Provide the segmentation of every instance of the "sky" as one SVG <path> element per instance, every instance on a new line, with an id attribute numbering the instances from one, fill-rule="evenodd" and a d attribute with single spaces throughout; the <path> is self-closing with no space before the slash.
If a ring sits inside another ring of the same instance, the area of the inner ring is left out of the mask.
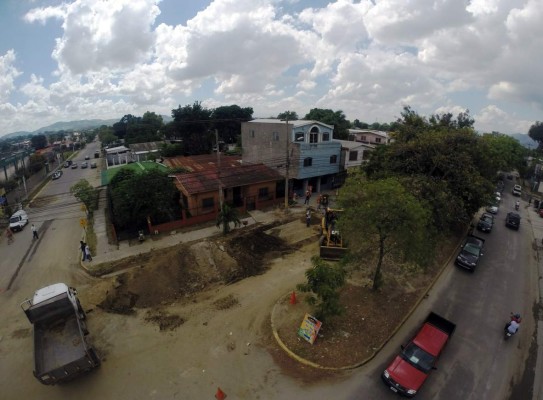
<path id="1" fill-rule="evenodd" d="M 479 132 L 527 133 L 531 125 L 543 118 L 543 0 L 136 0 L 0 0 L 0 136 L 17 131 L 32 131 L 56 122 L 86 119 L 119 119 L 128 114 L 141 116 L 148 111 L 170 116 L 172 110 L 199 102 L 206 108 L 234 105 L 253 108 L 255 118 L 274 117 L 285 111 L 295 111 L 301 119 L 313 108 L 341 110 L 349 121 L 388 123 L 397 120 L 406 105 L 423 116 L 469 111 Z"/>

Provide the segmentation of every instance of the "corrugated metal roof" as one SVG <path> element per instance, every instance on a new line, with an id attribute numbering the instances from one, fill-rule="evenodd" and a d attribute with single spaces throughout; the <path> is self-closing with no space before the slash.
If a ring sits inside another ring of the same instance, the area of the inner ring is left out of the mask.
<path id="1" fill-rule="evenodd" d="M 218 190 L 220 185 L 224 188 L 230 188 L 242 186 L 246 186 L 259 183 L 281 180 L 282 178 L 281 174 L 275 170 L 263 164 L 241 164 L 239 156 L 221 156 L 221 166 L 219 171 L 216 155 L 204 155 L 200 156 L 180 157 L 166 159 L 165 164 L 172 167 L 184 167 L 193 172 L 175 174 L 176 184 L 177 188 L 184 188 L 186 192 L 190 195 Z"/>

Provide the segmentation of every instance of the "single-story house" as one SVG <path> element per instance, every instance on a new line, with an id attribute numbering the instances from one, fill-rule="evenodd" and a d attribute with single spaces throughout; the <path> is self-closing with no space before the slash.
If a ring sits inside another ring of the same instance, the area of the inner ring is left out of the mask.
<path id="1" fill-rule="evenodd" d="M 284 201 L 284 197 L 278 195 L 278 186 L 284 179 L 279 172 L 263 164 L 244 164 L 239 156 L 227 156 L 221 155 L 199 155 L 185 157 L 181 156 L 164 159 L 164 164 L 173 168 L 183 167 L 187 172 L 173 173 L 174 182 L 181 194 L 181 201 L 183 209 L 194 216 L 218 212 L 221 200 L 225 203 L 244 211 L 263 208 Z"/>

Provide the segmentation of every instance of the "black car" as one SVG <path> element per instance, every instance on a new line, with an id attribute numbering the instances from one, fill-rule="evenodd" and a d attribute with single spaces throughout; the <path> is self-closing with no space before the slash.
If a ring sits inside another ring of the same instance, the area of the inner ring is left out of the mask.
<path id="1" fill-rule="evenodd" d="M 476 236 L 470 235 L 466 239 L 454 263 L 460 267 L 464 268 L 473 272 L 477 266 L 482 255 L 483 255 L 482 250 L 483 249 L 485 240 Z"/>
<path id="2" fill-rule="evenodd" d="M 480 231 L 490 233 L 492 230 L 494 222 L 494 218 L 492 214 L 488 213 L 484 213 L 481 217 L 477 225 L 477 229 Z"/>
<path id="3" fill-rule="evenodd" d="M 521 218 L 519 214 L 514 212 L 509 212 L 506 217 L 505 224 L 506 226 L 516 230 L 518 230 L 520 226 L 520 220 Z"/>

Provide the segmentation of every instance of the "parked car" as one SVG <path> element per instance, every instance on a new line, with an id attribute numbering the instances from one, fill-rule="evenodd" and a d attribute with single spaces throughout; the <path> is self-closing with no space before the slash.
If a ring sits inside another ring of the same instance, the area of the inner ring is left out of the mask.
<path id="1" fill-rule="evenodd" d="M 473 235 L 469 235 L 466 239 L 460 250 L 460 251 L 455 261 L 455 264 L 472 272 L 474 272 L 480 260 L 483 255 L 482 251 L 483 249 L 485 240 L 479 237 Z"/>
<path id="2" fill-rule="evenodd" d="M 64 168 L 69 168 L 72 164 L 73 162 L 70 160 L 66 160 L 64 163 Z"/>
<path id="3" fill-rule="evenodd" d="M 88 162 L 84 161 L 86 162 L 81 163 L 81 168 L 84 169 L 88 167 Z"/>
<path id="4" fill-rule="evenodd" d="M 92 169 L 97 168 L 97 164 L 96 162 L 92 162 L 90 165 L 91 170 Z"/>
<path id="5" fill-rule="evenodd" d="M 483 213 L 477 225 L 477 229 L 480 231 L 490 233 L 492 230 L 494 222 L 494 218 L 492 214 L 488 213 Z"/>
<path id="6" fill-rule="evenodd" d="M 521 218 L 519 214 L 514 212 L 509 212 L 506 217 L 505 225 L 513 229 L 518 230 L 520 226 L 520 220 Z"/>
<path id="7" fill-rule="evenodd" d="M 22 230 L 27 223 L 28 225 L 28 217 L 25 211 L 23 210 L 19 210 L 12 215 L 9 220 L 9 227 L 13 232 L 18 231 L 22 231 Z"/>
<path id="8" fill-rule="evenodd" d="M 521 196 L 522 191 L 522 187 L 521 186 L 517 184 L 516 186 L 515 184 L 512 190 L 512 194 L 515 196 Z"/>
<path id="9" fill-rule="evenodd" d="M 90 156 L 89 155 L 85 155 L 85 160 L 89 160 L 90 158 Z"/>
<path id="10" fill-rule="evenodd" d="M 71 169 L 76 169 L 78 167 L 77 163 L 73 163 L 71 166 Z"/>
<path id="11" fill-rule="evenodd" d="M 499 209 L 498 205 L 496 204 L 492 204 L 486 207 L 486 211 L 492 214 L 497 214 Z"/>
<path id="12" fill-rule="evenodd" d="M 55 171 L 52 175 L 52 180 L 60 179 L 59 178 L 63 175 L 62 170 L 59 170 Z"/>

